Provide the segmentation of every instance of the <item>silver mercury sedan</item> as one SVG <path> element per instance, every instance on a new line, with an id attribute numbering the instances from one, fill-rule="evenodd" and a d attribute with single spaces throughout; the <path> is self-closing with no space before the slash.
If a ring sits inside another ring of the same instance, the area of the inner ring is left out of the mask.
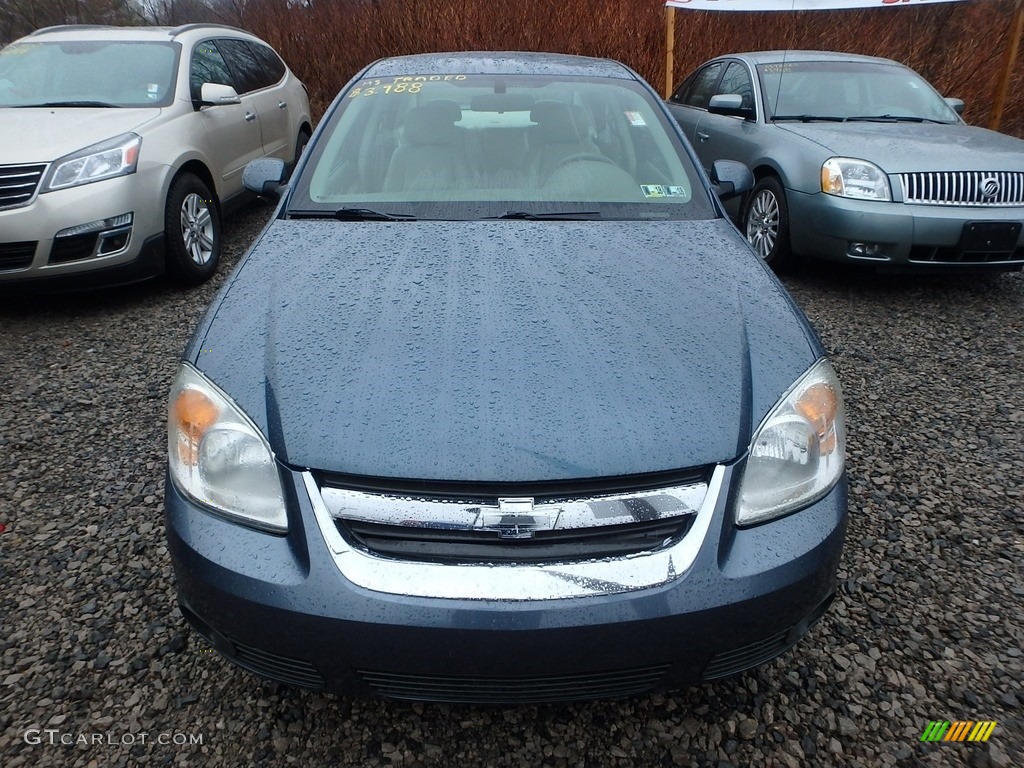
<path id="1" fill-rule="evenodd" d="M 917 73 L 891 60 L 850 54 L 807 51 L 777 51 L 726 55 L 707 62 L 685 79 L 667 102 L 707 170 L 718 159 L 738 160 L 754 170 L 757 186 L 730 209 L 753 248 L 776 269 L 790 266 L 801 257 L 865 263 L 889 270 L 1020 270 L 1024 262 L 1024 141 L 962 122 L 963 101 L 942 97 Z"/>

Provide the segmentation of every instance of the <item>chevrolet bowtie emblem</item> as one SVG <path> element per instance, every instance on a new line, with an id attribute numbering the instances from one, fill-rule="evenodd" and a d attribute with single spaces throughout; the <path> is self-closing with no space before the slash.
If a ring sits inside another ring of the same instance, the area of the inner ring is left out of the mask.
<path id="1" fill-rule="evenodd" d="M 550 514 L 534 514 L 534 499 L 529 497 L 498 498 L 498 508 L 484 508 L 480 510 L 476 527 L 496 531 L 501 538 L 532 538 L 537 530 L 552 530 L 555 521 Z"/>

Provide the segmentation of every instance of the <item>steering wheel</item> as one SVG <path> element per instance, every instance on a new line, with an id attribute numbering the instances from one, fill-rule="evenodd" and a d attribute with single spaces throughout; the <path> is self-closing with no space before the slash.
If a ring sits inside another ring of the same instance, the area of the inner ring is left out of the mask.
<path id="1" fill-rule="evenodd" d="M 599 162 L 619 167 L 613 160 L 601 154 L 590 152 L 580 153 L 571 155 L 563 159 L 554 166 L 548 176 L 552 175 L 564 166 L 576 162 L 584 161 Z"/>

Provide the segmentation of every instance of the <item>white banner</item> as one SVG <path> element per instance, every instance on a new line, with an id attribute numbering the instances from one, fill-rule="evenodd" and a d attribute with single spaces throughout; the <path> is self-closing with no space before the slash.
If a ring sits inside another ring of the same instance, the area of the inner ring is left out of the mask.
<path id="1" fill-rule="evenodd" d="M 917 7 L 941 3 L 958 2 L 962 0 L 667 0 L 666 5 L 672 7 L 693 10 L 716 11 L 794 11 L 897 7 Z"/>

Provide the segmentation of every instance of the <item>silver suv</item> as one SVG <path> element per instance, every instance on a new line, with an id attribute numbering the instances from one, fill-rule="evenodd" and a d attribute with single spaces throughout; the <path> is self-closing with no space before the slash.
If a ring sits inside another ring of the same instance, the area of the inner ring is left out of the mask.
<path id="1" fill-rule="evenodd" d="M 180 283 L 199 284 L 214 274 L 219 260 L 221 215 L 247 200 L 242 184 L 242 169 L 253 159 L 272 156 L 293 164 L 312 132 L 306 89 L 268 45 L 245 31 L 217 25 L 192 24 L 174 28 L 67 26 L 42 29 L 0 50 L 0 286 L 75 288 L 133 282 L 167 272 Z"/>

